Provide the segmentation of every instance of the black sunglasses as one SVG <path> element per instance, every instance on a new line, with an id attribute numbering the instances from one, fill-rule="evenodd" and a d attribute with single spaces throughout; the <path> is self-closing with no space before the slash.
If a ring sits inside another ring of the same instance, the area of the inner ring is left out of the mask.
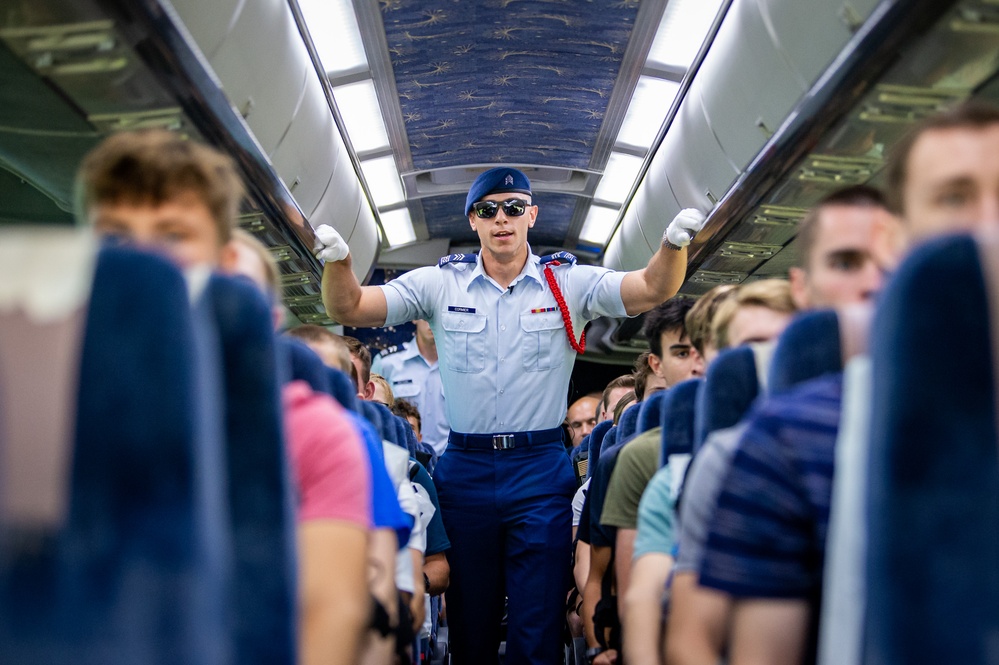
<path id="1" fill-rule="evenodd" d="M 506 199 L 501 203 L 494 201 L 482 201 L 475 203 L 472 207 L 478 218 L 485 219 L 489 219 L 495 217 L 499 210 L 501 205 L 506 216 L 511 217 L 515 217 L 522 216 L 530 205 L 527 201 L 518 198 Z"/>

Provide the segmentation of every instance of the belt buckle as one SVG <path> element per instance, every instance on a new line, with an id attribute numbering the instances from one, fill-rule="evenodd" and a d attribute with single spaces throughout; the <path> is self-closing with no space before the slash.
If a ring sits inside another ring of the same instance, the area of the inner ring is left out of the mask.
<path id="1" fill-rule="evenodd" d="M 492 439 L 493 449 L 496 450 L 507 450 L 516 448 L 515 437 L 513 434 L 501 434 L 499 435 L 493 435 Z"/>

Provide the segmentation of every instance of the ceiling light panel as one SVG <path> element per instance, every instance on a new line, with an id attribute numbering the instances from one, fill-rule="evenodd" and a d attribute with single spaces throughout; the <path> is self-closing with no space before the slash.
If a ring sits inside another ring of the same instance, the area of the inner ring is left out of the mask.
<path id="1" fill-rule="evenodd" d="M 637 178 L 643 162 L 642 158 L 629 154 L 617 152 L 611 152 L 610 156 L 594 195 L 595 199 L 621 204 L 625 201 L 630 190 Z"/>
<path id="2" fill-rule="evenodd" d="M 679 89 L 679 83 L 642 75 L 639 80 L 615 144 L 648 150 L 651 146 Z"/>
<path id="3" fill-rule="evenodd" d="M 601 246 L 605 246 L 615 226 L 619 212 L 618 208 L 612 208 L 596 205 L 591 205 L 581 231 L 579 239 L 585 243 Z"/>
<path id="4" fill-rule="evenodd" d="M 386 238 L 390 246 L 396 246 L 416 241 L 415 233 L 408 209 L 403 208 L 391 211 L 383 212 L 379 214 Z"/>
<path id="5" fill-rule="evenodd" d="M 647 59 L 649 63 L 670 67 L 688 68 L 704 40 L 723 0 L 669 0 Z"/>
<path id="6" fill-rule="evenodd" d="M 334 79 L 338 73 L 368 69 L 367 62 L 355 14 L 350 0 L 297 0 L 301 9 L 321 62 L 326 72 Z"/>
<path id="7" fill-rule="evenodd" d="M 377 208 L 383 208 L 403 202 L 405 198 L 399 174 L 393 156 L 388 156 L 379 158 L 362 161 L 361 165 L 364 176 Z"/>
<path id="8" fill-rule="evenodd" d="M 346 126 L 346 130 L 354 150 L 358 153 L 387 148 L 389 141 L 377 98 L 373 81 L 369 79 L 355 83 L 334 87 L 333 92 L 337 107 Z"/>

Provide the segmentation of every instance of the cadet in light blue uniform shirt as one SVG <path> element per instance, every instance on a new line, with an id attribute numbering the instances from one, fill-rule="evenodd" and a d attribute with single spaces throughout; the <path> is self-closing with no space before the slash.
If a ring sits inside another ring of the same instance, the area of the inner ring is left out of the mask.
<path id="1" fill-rule="evenodd" d="M 583 347 L 580 334 L 586 322 L 600 316 L 632 316 L 648 310 L 674 295 L 685 277 L 686 245 L 706 220 L 698 210 L 683 210 L 664 231 L 663 244 L 643 269 L 626 273 L 577 264 L 565 251 L 541 258 L 531 252 L 526 235 L 539 216 L 528 177 L 516 169 L 500 167 L 486 170 L 471 184 L 464 211 L 483 248 L 476 254 L 447 256 L 437 266 L 416 269 L 380 287 L 361 287 L 350 268 L 349 249 L 337 232 L 326 225 L 316 229 L 318 258 L 324 260 L 323 299 L 331 318 L 346 325 L 382 327 L 416 319 L 428 320 L 435 335 L 451 433 L 448 446 L 434 473 L 445 527 L 450 539 L 451 584 L 447 592 L 450 643 L 455 665 L 497 664 L 504 596 L 508 598 L 509 613 L 505 662 L 509 665 L 562 663 L 561 632 L 565 596 L 570 587 L 571 505 L 576 482 L 562 444 L 560 426 L 566 414 L 568 384 L 575 356 Z"/>
<path id="2" fill-rule="evenodd" d="M 420 411 L 422 441 L 433 448 L 438 458 L 444 453 L 450 429 L 445 414 L 445 403 L 434 335 L 429 325 L 424 319 L 413 321 L 417 328 L 416 334 L 412 340 L 398 347 L 390 347 L 376 356 L 372 363 L 371 371 L 384 377 L 388 382 L 396 399 L 405 399 Z"/>

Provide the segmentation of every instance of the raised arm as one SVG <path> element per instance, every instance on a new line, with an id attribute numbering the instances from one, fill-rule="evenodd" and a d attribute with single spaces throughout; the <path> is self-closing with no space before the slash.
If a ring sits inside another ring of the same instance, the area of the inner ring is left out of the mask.
<path id="1" fill-rule="evenodd" d="M 372 286 L 361 286 L 351 268 L 352 263 L 347 244 L 335 229 L 327 225 L 321 225 L 316 230 L 317 245 L 314 249 L 317 258 L 325 261 L 321 287 L 323 303 L 330 318 L 339 323 L 356 327 L 380 327 L 384 325 L 387 313 L 386 300 L 380 288 Z"/>
<path id="2" fill-rule="evenodd" d="M 649 310 L 675 295 L 682 284 L 685 277 L 687 262 L 687 246 L 693 237 L 703 226 L 707 216 L 695 209 L 689 208 L 681 211 L 668 226 L 663 237 L 663 243 L 652 257 L 645 268 L 629 272 L 625 276 L 621 286 L 621 296 L 628 315 L 635 315 Z"/>

